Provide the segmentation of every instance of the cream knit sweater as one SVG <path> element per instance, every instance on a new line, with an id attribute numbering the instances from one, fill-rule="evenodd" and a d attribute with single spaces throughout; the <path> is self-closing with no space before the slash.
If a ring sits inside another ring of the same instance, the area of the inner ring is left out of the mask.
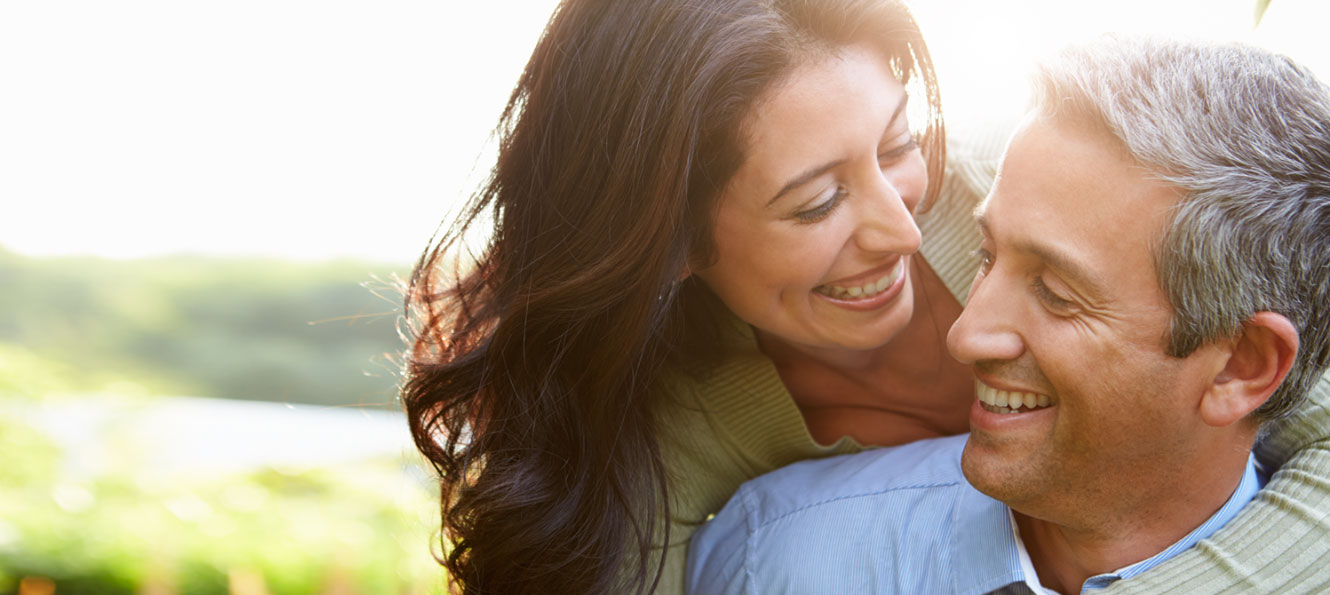
<path id="1" fill-rule="evenodd" d="M 782 383 L 771 361 L 758 351 L 750 328 L 735 320 L 737 333 L 724 361 L 707 363 L 699 369 L 666 374 L 657 385 L 663 396 L 660 414 L 661 442 L 670 476 L 671 523 L 665 571 L 656 593 L 666 595 L 683 594 L 687 544 L 694 530 L 720 509 L 744 481 L 799 460 L 860 451 L 864 447 L 846 436 L 833 445 L 819 445 L 812 439 L 793 400 Z M 1308 404 L 1298 414 L 1279 423 L 1270 436 L 1259 444 L 1256 454 L 1267 467 L 1280 469 L 1261 493 L 1236 519 L 1209 539 L 1143 575 L 1114 584 L 1106 591 L 1129 593 L 1199 592 L 1269 593 L 1324 592 L 1330 587 L 1330 374 L 1318 384 Z M 980 240 L 970 212 L 991 186 L 1009 127 L 995 127 L 948 140 L 948 170 L 942 195 L 935 207 L 918 218 L 924 241 L 921 254 L 962 304 L 978 264 L 973 254 Z"/>

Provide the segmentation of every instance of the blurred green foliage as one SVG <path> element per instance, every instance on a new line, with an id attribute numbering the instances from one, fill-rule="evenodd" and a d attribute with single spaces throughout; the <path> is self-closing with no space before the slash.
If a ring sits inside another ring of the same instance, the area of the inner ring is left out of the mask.
<path id="1" fill-rule="evenodd" d="M 82 257 L 36 258 L 0 251 L 0 426 L 0 595 L 54 587 L 57 594 L 171 594 L 440 593 L 444 577 L 429 550 L 437 541 L 437 494 L 421 465 L 400 456 L 354 459 L 330 467 L 262 468 L 223 472 L 200 468 L 186 475 L 143 464 L 143 441 L 130 424 L 111 424 L 93 447 L 97 472 L 77 463 L 89 452 L 69 451 L 34 422 L 34 412 L 53 405 L 109 409 L 127 418 L 172 394 L 395 409 L 396 356 L 403 344 L 396 331 L 400 292 L 393 281 L 409 269 L 352 262 L 306 263 L 182 256 L 126 261 Z"/>
<path id="2" fill-rule="evenodd" d="M 58 472 L 64 452 L 8 409 L 0 410 L 0 446 L 9 456 L 0 470 L 0 593 L 15 593 L 23 577 L 40 577 L 53 583 L 58 594 L 177 593 L 218 594 L 237 593 L 237 577 L 248 577 L 270 594 L 345 593 L 441 593 L 443 575 L 429 554 L 436 498 L 402 461 L 370 460 L 328 469 L 274 470 L 192 477 L 162 476 L 134 466 L 132 459 L 116 458 L 113 470 L 95 477 L 74 477 Z"/>
<path id="3" fill-rule="evenodd" d="M 335 405 L 365 405 L 396 408 L 394 390 L 402 342 L 395 329 L 400 293 L 393 281 L 410 269 L 352 262 L 301 263 L 256 259 L 221 259 L 198 256 L 179 256 L 123 261 L 86 257 L 36 258 L 0 251 L 0 342 L 12 346 L 0 354 L 0 388 L 28 366 L 13 361 L 34 357 L 60 372 L 53 375 L 66 390 L 103 390 L 109 385 L 135 384 L 145 392 Z"/>

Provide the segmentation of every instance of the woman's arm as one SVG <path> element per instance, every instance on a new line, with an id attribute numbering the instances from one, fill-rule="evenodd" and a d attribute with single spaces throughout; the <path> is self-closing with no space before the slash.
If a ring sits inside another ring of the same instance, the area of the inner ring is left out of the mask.
<path id="1" fill-rule="evenodd" d="M 1263 490 L 1233 521 L 1207 540 L 1154 569 L 1132 579 L 1120 581 L 1105 590 L 1110 593 L 1219 592 L 1252 593 L 1323 593 L 1330 589 L 1330 491 L 1330 372 L 1316 384 L 1303 407 L 1290 417 L 1273 423 L 1270 434 L 1257 445 L 1256 456 L 1269 469 L 1278 469 Z"/>

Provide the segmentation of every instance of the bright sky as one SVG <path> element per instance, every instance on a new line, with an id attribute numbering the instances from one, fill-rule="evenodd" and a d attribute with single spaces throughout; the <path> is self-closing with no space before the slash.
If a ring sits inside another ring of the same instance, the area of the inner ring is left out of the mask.
<path id="1" fill-rule="evenodd" d="M 0 6 L 0 246 L 30 254 L 88 253 L 121 258 L 186 251 L 220 254 L 261 254 L 304 259 L 350 256 L 400 263 L 412 261 L 447 210 L 474 187 L 492 158 L 481 157 L 489 133 L 550 11 L 554 0 L 431 1 L 427 0 L 229 0 L 225 2 L 181 2 L 177 0 L 67 1 L 11 0 Z M 941 72 L 948 119 L 954 123 L 1020 109 L 1030 58 L 1099 31 L 1148 31 L 1222 38 L 1249 38 L 1254 0 L 915 0 L 916 10 Z M 1257 37 L 1330 75 L 1330 56 L 1320 27 L 1330 20 L 1330 1 L 1275 0 Z"/>

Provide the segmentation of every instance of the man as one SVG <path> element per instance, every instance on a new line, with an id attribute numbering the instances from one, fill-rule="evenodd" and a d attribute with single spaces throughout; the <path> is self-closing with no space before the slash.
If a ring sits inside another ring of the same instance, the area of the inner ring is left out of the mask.
<path id="1" fill-rule="evenodd" d="M 1288 60 L 1254 49 L 1140 40 L 1109 40 L 1065 53 L 1037 76 L 1036 108 L 1013 136 L 992 193 L 977 214 L 983 237 L 981 267 L 965 310 L 947 338 L 952 355 L 974 366 L 978 398 L 971 411 L 971 434 L 796 465 L 746 483 L 720 514 L 694 537 L 689 560 L 689 587 L 696 593 L 976 593 L 1083 592 L 1140 574 L 1201 541 L 1239 513 L 1264 482 L 1250 451 L 1262 425 L 1295 409 L 1330 361 L 1330 100 L 1330 90 Z"/>

